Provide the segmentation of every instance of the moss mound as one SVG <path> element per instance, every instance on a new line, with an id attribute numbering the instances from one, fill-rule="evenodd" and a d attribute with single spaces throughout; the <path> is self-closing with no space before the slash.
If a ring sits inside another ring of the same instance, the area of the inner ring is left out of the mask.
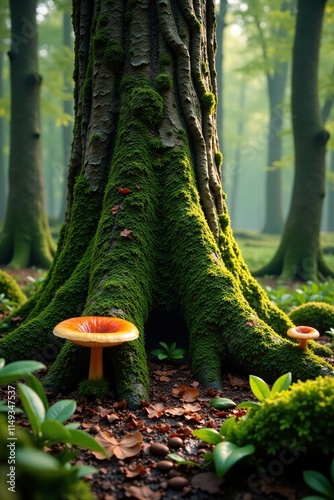
<path id="1" fill-rule="evenodd" d="M 256 448 L 256 453 L 261 456 L 278 454 L 285 446 L 299 454 L 306 453 L 334 454 L 334 378 L 328 377 L 319 377 L 314 380 L 303 382 L 299 381 L 293 384 L 289 389 L 268 397 L 258 410 L 250 410 L 247 418 L 240 421 L 231 428 L 226 438 L 239 445 L 253 443 Z"/>
<path id="2" fill-rule="evenodd" d="M 0 270 L 0 294 L 4 294 L 4 295 L 10 302 L 14 302 L 20 305 L 26 302 L 27 298 L 20 288 L 16 281 L 9 274 L 2 270 Z"/>
<path id="3" fill-rule="evenodd" d="M 334 306 L 327 303 L 321 302 L 309 302 L 301 305 L 292 310 L 289 314 L 290 318 L 296 326 L 301 325 L 305 325 L 310 326 L 317 329 L 320 334 L 324 334 L 326 330 L 328 330 L 332 327 L 334 327 Z"/>

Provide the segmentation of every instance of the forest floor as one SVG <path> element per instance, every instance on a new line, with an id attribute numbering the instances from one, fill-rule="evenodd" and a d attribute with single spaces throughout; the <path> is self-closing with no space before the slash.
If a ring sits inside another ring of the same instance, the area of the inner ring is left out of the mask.
<path id="1" fill-rule="evenodd" d="M 133 411 L 128 410 L 125 402 L 115 402 L 112 392 L 109 400 L 78 399 L 77 393 L 48 395 L 51 404 L 60 399 L 71 398 L 77 401 L 76 411 L 71 420 L 80 423 L 81 428 L 98 438 L 103 438 L 112 456 L 108 459 L 101 459 L 88 451 L 81 451 L 75 462 L 85 465 L 93 465 L 99 472 L 86 478 L 98 500 L 119 500 L 129 498 L 140 500 L 204 500 L 215 498 L 230 500 L 299 500 L 311 493 L 303 481 L 301 467 L 296 463 L 283 464 L 276 456 L 260 470 L 239 464 L 219 481 L 212 470 L 203 468 L 203 454 L 211 448 L 193 436 L 192 431 L 201 428 L 219 429 L 224 420 L 230 416 L 242 416 L 245 410 L 231 409 L 222 411 L 209 406 L 213 397 L 218 396 L 231 399 L 237 404 L 254 398 L 250 390 L 247 375 L 228 371 L 223 374 L 223 391 L 215 392 L 200 386 L 193 376 L 186 358 L 177 363 L 158 362 L 148 353 L 150 377 L 150 401 L 143 401 L 140 409 Z M 196 462 L 197 466 L 179 465 L 166 455 L 173 452 L 188 460 Z M 38 277 L 39 273 L 30 269 L 13 275 L 22 284 L 29 282 L 26 276 Z M 26 427 L 27 421 L 16 419 L 20 424 Z M 5 392 L 0 390 L 0 400 L 5 398 Z M 334 366 L 334 356 L 330 361 Z M 328 470 L 322 470 L 326 475 Z"/>

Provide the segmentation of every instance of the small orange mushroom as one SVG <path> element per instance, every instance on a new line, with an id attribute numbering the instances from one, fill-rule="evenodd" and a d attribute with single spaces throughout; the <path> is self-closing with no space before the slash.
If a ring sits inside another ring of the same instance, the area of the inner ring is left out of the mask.
<path id="1" fill-rule="evenodd" d="M 89 379 L 99 380 L 103 378 L 103 360 L 102 353 L 103 347 L 109 347 L 119 345 L 127 341 L 134 340 L 140 335 L 135 325 L 128 321 L 119 318 L 111 317 L 86 316 L 67 319 L 56 325 L 53 332 L 56 336 L 67 339 L 75 344 L 88 347 L 91 347 L 89 374 Z"/>
<path id="2" fill-rule="evenodd" d="M 302 350 L 306 351 L 308 348 L 307 344 L 309 339 L 314 339 L 318 338 L 320 334 L 315 328 L 307 326 L 299 326 L 291 328 L 287 331 L 287 335 L 292 338 L 300 340 L 299 341 L 299 346 Z"/>

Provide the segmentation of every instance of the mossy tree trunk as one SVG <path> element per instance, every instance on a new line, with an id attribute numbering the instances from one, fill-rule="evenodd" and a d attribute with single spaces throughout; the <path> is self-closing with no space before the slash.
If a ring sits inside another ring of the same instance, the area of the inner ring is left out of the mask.
<path id="1" fill-rule="evenodd" d="M 10 4 L 12 32 L 11 37 L 11 48 L 9 53 L 11 73 L 11 113 L 9 179 L 9 191 L 6 215 L 0 246 L 0 263 L 8 265 L 13 268 L 22 268 L 34 265 L 49 268 L 55 248 L 51 236 L 45 212 L 41 157 L 41 135 L 39 106 L 41 78 L 38 70 L 36 8 L 37 4 L 36 0 L 28 0 L 24 2 L 17 0 L 11 0 Z"/>
<path id="2" fill-rule="evenodd" d="M 79 380 L 88 374 L 88 349 L 60 341 L 51 334 L 54 326 L 63 319 L 80 315 L 103 315 L 123 317 L 135 323 L 141 333 L 138 340 L 104 351 L 105 374 L 114 384 L 118 398 L 125 398 L 131 406 L 137 406 L 143 398 L 147 398 L 149 385 L 144 334 L 149 319 L 163 313 L 171 315 L 173 327 L 165 339 L 156 328 L 155 341 L 165 340 L 168 344 L 177 338 L 179 326 L 177 318 L 183 316 L 187 328 L 191 361 L 195 376 L 206 386 L 221 387 L 221 370 L 230 364 L 271 380 L 284 372 L 292 371 L 295 378 L 307 378 L 326 373 L 333 374 L 331 367 L 311 350 L 305 353 L 285 337 L 291 321 L 270 302 L 245 265 L 232 235 L 220 182 L 220 153 L 217 148 L 215 112 L 216 80 L 214 63 L 215 43 L 215 1 L 166 0 L 126 2 L 122 0 L 89 2 L 78 0 L 74 3 L 74 26 L 76 39 L 74 143 L 69 168 L 69 204 L 55 260 L 41 291 L 18 311 L 22 324 L 10 333 L 0 341 L 0 355 L 9 360 L 31 357 L 54 362 L 47 378 L 47 384 L 58 389 L 75 387 Z"/>
<path id="3" fill-rule="evenodd" d="M 334 276 L 334 272 L 328 268 L 323 258 L 319 243 L 321 218 L 325 187 L 325 152 L 329 134 L 323 127 L 319 107 L 317 77 L 322 21 L 326 0 L 304 0 L 298 2 L 298 11 L 293 54 L 292 99 L 292 114 L 295 156 L 295 174 L 291 205 L 279 248 L 270 263 L 254 274 L 258 276 L 267 274 L 280 276 L 285 279 L 316 280 L 322 277 Z"/>

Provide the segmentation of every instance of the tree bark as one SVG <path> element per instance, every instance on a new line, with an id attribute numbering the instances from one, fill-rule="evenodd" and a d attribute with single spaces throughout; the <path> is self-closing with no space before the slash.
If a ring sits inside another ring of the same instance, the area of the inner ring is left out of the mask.
<path id="1" fill-rule="evenodd" d="M 32 358 L 54 362 L 45 382 L 57 390 L 71 389 L 88 373 L 89 349 L 63 342 L 52 335 L 53 327 L 62 320 L 73 316 L 92 315 L 122 317 L 134 323 L 140 331 L 139 340 L 104 350 L 105 375 L 112 382 L 118 399 L 126 399 L 129 406 L 135 407 L 148 397 L 149 386 L 144 333 L 150 319 L 166 313 L 173 319 L 167 339 L 161 338 L 161 332 L 153 326 L 155 341 L 178 342 L 182 324 L 177 318 L 182 317 L 186 326 L 194 376 L 207 387 L 221 387 L 221 371 L 231 365 L 264 377 L 269 381 L 290 370 L 295 378 L 304 379 L 322 374 L 333 374 L 332 367 L 312 351 L 304 352 L 286 338 L 286 329 L 291 326 L 290 320 L 270 302 L 245 265 L 233 237 L 219 179 L 220 158 L 215 122 L 214 106 L 216 91 L 214 59 L 215 43 L 215 26 L 214 1 L 166 0 L 128 2 L 100 0 L 92 3 L 87 0 L 75 0 L 73 17 L 76 41 L 75 80 L 75 120 L 73 149 L 69 167 L 69 190 L 67 214 L 54 262 L 41 291 L 17 312 L 23 323 L 0 341 L 0 355 L 7 360 Z M 14 318 L 6 322 L 14 325 Z"/>
<path id="2" fill-rule="evenodd" d="M 322 208 L 325 190 L 325 149 L 330 134 L 323 128 L 319 106 L 318 95 L 317 75 L 322 21 L 326 0 L 304 0 L 299 2 L 293 56 L 292 97 L 292 113 L 295 155 L 295 173 L 291 205 L 279 248 L 270 263 L 254 274 L 258 276 L 267 274 L 272 275 L 280 275 L 283 279 L 316 280 L 323 277 L 334 276 L 334 272 L 328 268 L 324 261 L 320 247 L 319 239 Z"/>
<path id="3" fill-rule="evenodd" d="M 4 117 L 0 115 L 0 221 L 3 221 L 5 216 L 6 202 L 6 181 L 5 168 L 4 145 Z M 0 98 L 3 98 L 3 58 L 4 60 L 3 52 L 0 52 Z"/>
<path id="4" fill-rule="evenodd" d="M 11 41 L 11 48 L 9 54 L 11 69 L 11 113 L 9 179 L 9 191 L 7 209 L 2 238 L 0 245 L 0 262 L 14 268 L 21 268 L 35 265 L 46 268 L 50 266 L 55 248 L 51 237 L 45 212 L 44 193 L 41 158 L 41 137 L 39 103 L 41 77 L 38 71 L 36 9 L 37 4 L 36 0 L 28 0 L 22 3 L 18 0 L 10 0 L 12 30 Z"/>
<path id="5" fill-rule="evenodd" d="M 226 21 L 225 21 L 227 9 L 227 0 L 221 0 L 219 5 L 219 9 L 217 15 L 217 45 L 216 58 L 217 80 L 218 97 L 217 106 L 217 130 L 220 150 L 224 150 L 223 139 L 224 135 L 223 131 L 224 119 L 223 92 L 224 92 L 224 70 L 223 66 L 224 56 L 224 30 L 226 26 Z"/>

